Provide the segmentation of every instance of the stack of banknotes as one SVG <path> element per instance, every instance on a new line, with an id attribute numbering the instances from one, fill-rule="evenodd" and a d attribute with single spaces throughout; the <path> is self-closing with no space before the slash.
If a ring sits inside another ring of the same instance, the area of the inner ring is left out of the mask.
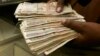
<path id="1" fill-rule="evenodd" d="M 15 15 L 16 19 L 17 18 L 20 22 L 21 20 L 20 29 L 23 35 L 26 42 L 26 43 L 33 54 L 38 55 L 43 54 L 48 55 L 58 49 L 63 46 L 70 41 L 76 38 L 77 38 L 78 34 L 78 33 L 71 29 L 63 26 L 61 23 L 61 22 L 66 20 L 69 19 L 82 22 L 85 22 L 84 17 L 79 14 L 74 10 L 72 9 L 70 4 L 69 4 L 66 6 L 64 6 L 64 10 L 60 13 L 58 13 L 55 11 L 57 4 L 57 2 L 43 3 L 35 3 L 23 2 L 25 3 L 20 3 L 17 8 L 14 15 Z"/>

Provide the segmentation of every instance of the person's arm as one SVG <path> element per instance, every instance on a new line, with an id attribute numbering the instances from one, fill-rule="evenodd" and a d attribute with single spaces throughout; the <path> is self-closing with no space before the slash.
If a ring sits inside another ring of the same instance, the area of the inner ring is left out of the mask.
<path id="1" fill-rule="evenodd" d="M 72 29 L 73 30 L 77 31 L 79 34 L 79 36 L 75 39 L 73 43 L 77 45 L 88 46 L 99 45 L 100 43 L 100 24 L 95 23 L 91 22 L 80 22 L 71 20 L 67 20 L 61 24 L 63 24 L 63 25 Z"/>

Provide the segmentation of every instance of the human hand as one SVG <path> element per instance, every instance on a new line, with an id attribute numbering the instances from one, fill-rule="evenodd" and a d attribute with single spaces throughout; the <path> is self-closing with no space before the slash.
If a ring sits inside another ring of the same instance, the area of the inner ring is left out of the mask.
<path id="1" fill-rule="evenodd" d="M 74 40 L 73 44 L 76 45 L 89 46 L 97 45 L 100 44 L 100 24 L 95 23 L 91 22 L 80 22 L 71 20 L 67 20 L 64 22 L 62 22 L 63 25 L 72 29 L 73 30 L 77 31 L 79 34 L 79 36 Z"/>
<path id="2" fill-rule="evenodd" d="M 63 8 L 66 1 L 66 3 L 70 0 L 57 0 L 57 4 L 56 11 L 57 12 L 59 13 L 63 11 Z M 56 0 L 50 0 L 47 2 L 54 2 Z"/>
<path id="3" fill-rule="evenodd" d="M 71 0 L 31 0 L 34 2 L 53 2 L 57 1 L 57 3 L 56 12 L 60 13 L 61 11 L 62 13 L 65 2 L 66 4 Z"/>

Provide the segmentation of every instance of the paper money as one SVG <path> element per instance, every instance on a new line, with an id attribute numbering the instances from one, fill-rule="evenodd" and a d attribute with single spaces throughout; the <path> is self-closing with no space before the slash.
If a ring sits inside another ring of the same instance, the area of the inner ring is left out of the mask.
<path id="1" fill-rule="evenodd" d="M 66 13 L 71 13 L 73 11 L 70 5 L 69 5 L 65 7 L 63 12 L 59 13 L 58 13 L 54 10 L 56 10 L 56 7 L 57 3 L 56 2 L 48 3 L 31 3 L 26 2 L 19 4 L 17 8 L 15 13 L 16 17 L 21 16 L 25 16 L 29 17 L 30 15 L 30 17 L 35 16 L 44 16 L 42 15 L 46 16 L 50 15 L 48 16 L 53 15 L 60 15 Z"/>
<path id="2" fill-rule="evenodd" d="M 25 3 L 20 3 L 17 8 L 15 12 L 15 17 L 19 19 L 17 20 L 22 20 L 21 24 L 20 25 L 20 29 L 25 39 L 26 43 L 30 49 L 33 54 L 38 55 L 45 53 L 43 54 L 48 55 L 61 47 L 70 41 L 76 38 L 77 38 L 78 34 L 78 33 L 71 29 L 63 26 L 61 23 L 61 21 L 63 21 L 69 19 L 77 21 L 85 22 L 84 18 L 83 20 L 84 17 L 79 14 L 74 10 L 72 9 L 70 4 L 67 6 L 65 6 L 63 12 L 59 13 L 58 14 L 55 10 L 57 5 L 57 2 L 45 3 L 35 3 L 23 2 Z"/>

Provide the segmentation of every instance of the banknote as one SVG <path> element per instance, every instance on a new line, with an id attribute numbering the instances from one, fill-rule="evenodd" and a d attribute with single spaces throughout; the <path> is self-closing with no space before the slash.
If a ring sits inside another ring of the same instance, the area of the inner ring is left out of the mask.
<path id="1" fill-rule="evenodd" d="M 74 10 L 72 9 L 70 4 L 66 6 L 64 6 L 64 10 L 60 13 L 58 13 L 55 11 L 57 4 L 57 2 L 45 3 L 35 3 L 23 2 L 25 3 L 20 3 L 17 8 L 14 14 L 16 18 L 20 21 L 21 21 L 20 28 L 21 31 L 26 43 L 31 51 L 34 55 L 38 55 L 43 54 L 48 55 L 53 52 L 57 50 L 58 49 L 63 46 L 70 41 L 76 38 L 77 38 L 78 34 L 77 32 L 67 27 L 63 26 L 61 22 L 69 19 L 82 22 L 85 22 L 84 18 L 83 20 L 84 17 L 79 14 Z"/>

